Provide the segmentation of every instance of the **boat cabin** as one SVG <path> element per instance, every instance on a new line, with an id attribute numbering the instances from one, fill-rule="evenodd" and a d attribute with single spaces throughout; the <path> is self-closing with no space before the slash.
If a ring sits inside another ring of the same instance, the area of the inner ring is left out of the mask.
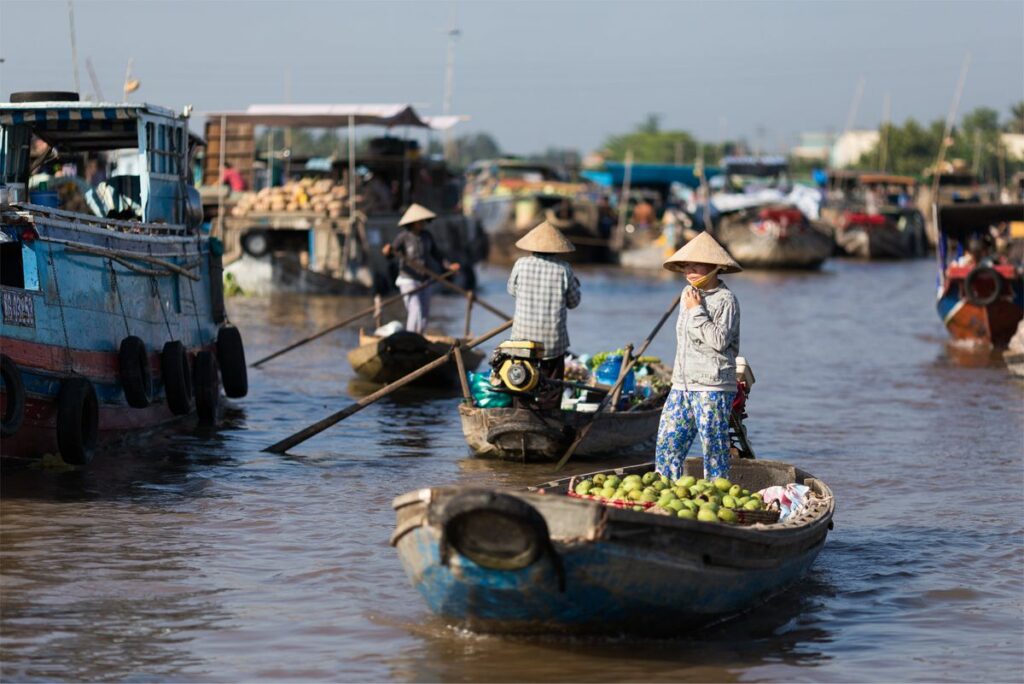
<path id="1" fill-rule="evenodd" d="M 750 190 L 769 189 L 788 190 L 792 184 L 788 169 L 788 163 L 784 157 L 773 156 L 751 157 L 728 156 L 721 160 L 722 175 L 709 181 L 712 187 L 718 186 L 725 191 L 741 193 Z"/>
<path id="2" fill-rule="evenodd" d="M 0 105 L 0 190 L 5 204 L 33 205 L 69 211 L 101 219 L 115 219 L 157 224 L 197 227 L 202 217 L 198 197 L 190 181 L 190 154 L 198 140 L 188 133 L 188 109 L 181 113 L 149 104 L 79 102 L 66 93 L 67 101 L 21 101 Z"/>

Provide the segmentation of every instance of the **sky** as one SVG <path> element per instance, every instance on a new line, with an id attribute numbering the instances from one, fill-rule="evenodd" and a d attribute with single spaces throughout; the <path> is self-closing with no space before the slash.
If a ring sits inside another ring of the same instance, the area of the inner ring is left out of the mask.
<path id="1" fill-rule="evenodd" d="M 128 60 L 142 85 L 129 99 L 179 108 L 190 103 L 197 112 L 241 109 L 255 103 L 412 103 L 425 114 L 442 113 L 447 34 L 453 16 L 460 33 L 455 44 L 453 112 L 471 117 L 456 133 L 483 131 L 493 134 L 506 152 L 527 153 L 555 147 L 595 150 L 609 134 L 628 132 L 651 112 L 660 116 L 663 128 L 684 129 L 710 141 L 744 138 L 767 152 L 781 152 L 796 143 L 799 131 L 843 131 L 861 78 L 864 84 L 853 127 L 877 128 L 889 96 L 893 121 L 945 119 L 966 54 L 971 62 L 959 112 L 979 106 L 995 107 L 1005 117 L 1011 103 L 1024 99 L 1024 2 L 781 1 L 777 2 L 514 1 L 379 2 L 207 0 L 73 0 L 81 92 L 93 91 L 85 64 L 90 58 L 106 99 L 119 99 Z M 0 0 L 0 97 L 20 90 L 75 89 L 67 0 Z"/>

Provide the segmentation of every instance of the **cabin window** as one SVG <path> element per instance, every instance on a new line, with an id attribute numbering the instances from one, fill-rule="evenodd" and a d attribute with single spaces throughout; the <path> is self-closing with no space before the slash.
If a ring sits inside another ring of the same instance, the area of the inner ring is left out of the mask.
<path id="1" fill-rule="evenodd" d="M 147 155 L 150 172 L 156 174 L 178 175 L 181 169 L 182 141 L 182 132 L 180 127 L 171 125 L 147 123 L 146 127 L 148 144 Z"/>
<path id="2" fill-rule="evenodd" d="M 8 241 L 0 243 L 0 286 L 30 290 L 39 290 L 38 266 L 35 252 L 29 244 L 18 241 Z"/>

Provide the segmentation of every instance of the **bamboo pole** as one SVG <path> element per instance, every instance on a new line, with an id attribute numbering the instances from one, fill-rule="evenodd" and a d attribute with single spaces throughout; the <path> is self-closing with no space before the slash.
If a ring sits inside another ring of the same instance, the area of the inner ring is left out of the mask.
<path id="1" fill-rule="evenodd" d="M 251 364 L 251 367 L 259 367 L 264 363 L 285 353 L 323 336 L 368 315 L 374 314 L 378 307 L 377 303 L 331 326 L 312 335 L 297 341 Z M 399 300 L 406 295 L 398 294 L 379 302 L 381 307 L 386 306 Z M 428 287 L 431 283 L 425 283 L 406 294 L 411 295 Z M 447 272 L 443 277 L 450 277 L 454 272 Z"/>
<path id="2" fill-rule="evenodd" d="M 464 337 L 469 337 L 471 329 L 471 320 L 472 310 L 476 295 L 471 291 L 467 297 L 467 303 L 464 328 Z"/>
<path id="3" fill-rule="evenodd" d="M 451 360 L 455 346 L 443 355 L 402 378 L 361 399 L 357 402 L 307 427 L 264 449 L 265 452 L 278 453 L 285 453 L 291 448 L 300 444 L 394 391 L 414 381 Z M 469 341 L 465 348 L 472 348 L 494 337 L 512 326 L 512 320 L 507 320 L 503 324 L 480 336 Z"/>
<path id="4" fill-rule="evenodd" d="M 472 397 L 468 383 L 465 364 L 461 348 L 461 340 L 456 339 L 453 348 L 454 355 L 456 362 L 459 379 L 464 399 L 467 404 L 472 404 Z"/>
<path id="5" fill-rule="evenodd" d="M 611 402 L 612 396 L 618 393 L 628 373 L 643 354 L 677 306 L 681 300 L 682 292 L 674 298 L 671 305 L 662 316 L 652 331 L 639 348 L 635 356 L 621 369 L 619 378 L 609 393 L 601 402 L 588 423 L 583 426 L 555 468 L 556 471 L 564 467 L 586 436 L 598 417 L 607 407 Z"/>

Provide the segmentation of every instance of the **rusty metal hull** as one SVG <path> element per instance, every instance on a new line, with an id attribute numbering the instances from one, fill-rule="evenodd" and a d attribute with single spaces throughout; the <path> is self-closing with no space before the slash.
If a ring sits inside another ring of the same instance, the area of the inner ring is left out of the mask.
<path id="1" fill-rule="evenodd" d="M 576 436 L 578 430 L 594 418 L 594 414 L 569 411 L 540 412 L 513 408 L 478 408 L 462 404 L 459 409 L 463 431 L 468 444 L 475 455 L 509 460 L 539 462 L 554 462 L 560 458 Z M 593 427 L 574 453 L 577 458 L 612 453 L 627 455 L 648 452 L 657 434 L 661 411 L 661 405 L 649 410 L 605 412 L 597 416 Z"/>
<path id="2" fill-rule="evenodd" d="M 712 622 L 746 611 L 785 589 L 807 572 L 824 545 L 835 509 L 831 491 L 824 483 L 791 466 L 777 462 L 759 461 L 736 464 L 733 480 L 750 488 L 795 481 L 806 482 L 817 495 L 796 521 L 744 527 L 699 522 L 608 507 L 592 501 L 564 496 L 567 479 L 512 494 L 531 505 L 543 516 L 549 530 L 551 549 L 524 568 L 495 570 L 480 565 L 443 542 L 445 505 L 466 488 L 424 489 L 395 499 L 398 524 L 392 539 L 409 578 L 433 612 L 456 625 L 478 632 L 535 634 L 539 632 L 666 635 L 687 632 Z M 687 472 L 701 469 L 700 459 L 687 459 Z M 622 470 L 635 471 L 652 468 L 647 464 Z"/>

